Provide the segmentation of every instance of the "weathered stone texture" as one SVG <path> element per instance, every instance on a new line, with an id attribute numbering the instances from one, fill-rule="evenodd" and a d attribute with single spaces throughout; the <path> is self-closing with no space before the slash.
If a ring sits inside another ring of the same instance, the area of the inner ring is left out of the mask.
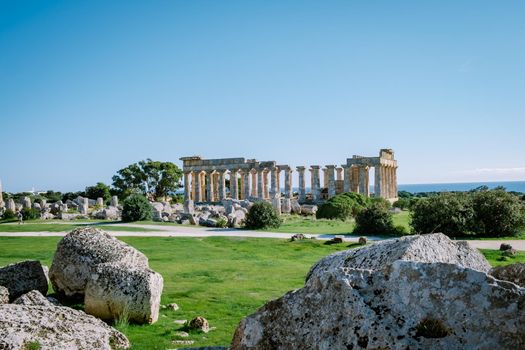
<path id="1" fill-rule="evenodd" d="M 467 242 L 461 241 L 457 242 L 440 233 L 417 235 L 382 241 L 360 248 L 347 250 L 330 255 L 322 259 L 312 267 L 307 278 L 316 275 L 322 275 L 325 271 L 343 267 L 374 270 L 381 269 L 397 260 L 407 260 L 423 262 L 439 262 L 455 264 L 484 272 L 488 272 L 491 268 L 490 264 L 478 250 L 470 247 Z"/>
<path id="2" fill-rule="evenodd" d="M 231 349 L 404 349 L 520 349 L 525 343 L 525 290 L 511 283 L 499 281 L 482 272 L 452 264 L 419 262 L 398 260 L 382 269 L 372 270 L 341 268 L 327 269 L 310 277 L 304 288 L 288 293 L 281 298 L 270 302 L 253 314 L 242 320 L 234 335 Z M 427 324 L 438 325 L 434 329 L 424 331 Z"/>
<path id="3" fill-rule="evenodd" d="M 490 271 L 490 275 L 491 275 L 498 279 L 507 281 L 512 282 L 522 287 L 525 287 L 525 263 L 517 263 L 508 265 L 504 266 L 501 266 L 494 268 Z"/>
<path id="4" fill-rule="evenodd" d="M 55 350 L 59 349 L 76 350 L 103 350 L 128 349 L 131 345 L 125 336 L 102 321 L 81 311 L 65 307 L 56 307 L 51 305 L 43 306 L 32 306 L 12 304 L 0 305 L 0 349 L 19 350 L 26 350 L 28 342 L 38 342 L 41 350 Z"/>
<path id="5" fill-rule="evenodd" d="M 117 262 L 126 266 L 148 268 L 148 260 L 146 256 L 134 248 L 120 241 L 101 230 L 95 228 L 87 227 L 73 230 L 61 240 L 58 244 L 50 271 L 50 279 L 53 285 L 55 292 L 70 297 L 83 296 L 86 284 L 97 264 L 111 262 Z"/>
<path id="6" fill-rule="evenodd" d="M 4 286 L 0 286 L 0 304 L 5 304 L 9 303 L 9 290 L 5 287 Z"/>
<path id="7" fill-rule="evenodd" d="M 11 301 L 32 290 L 38 290 L 44 295 L 46 295 L 48 290 L 48 284 L 45 271 L 39 261 L 30 260 L 12 264 L 0 268 L 0 285 L 8 289 L 10 298 Z"/>
<path id="8" fill-rule="evenodd" d="M 84 304 L 85 302 L 85 311 L 90 314 L 105 320 L 118 319 L 123 313 L 127 314 L 130 321 L 140 323 L 153 323 L 157 321 L 160 307 L 160 302 L 163 286 L 163 279 L 161 275 L 147 268 L 131 268 L 127 266 L 122 266 L 117 263 L 98 264 L 86 286 Z"/>
<path id="9" fill-rule="evenodd" d="M 13 303 L 14 304 L 30 306 L 48 306 L 52 305 L 50 301 L 43 295 L 38 291 L 37 290 L 33 290 L 17 298 Z"/>

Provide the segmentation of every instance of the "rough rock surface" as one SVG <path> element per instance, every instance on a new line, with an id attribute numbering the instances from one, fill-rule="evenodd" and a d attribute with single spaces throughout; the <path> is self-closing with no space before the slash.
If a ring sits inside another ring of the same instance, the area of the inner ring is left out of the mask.
<path id="1" fill-rule="evenodd" d="M 207 333 L 209 330 L 209 323 L 205 318 L 201 316 L 196 317 L 190 321 L 188 325 L 190 329 L 198 330 Z"/>
<path id="2" fill-rule="evenodd" d="M 470 247 L 467 242 L 461 241 L 456 242 L 451 240 L 443 234 L 439 233 L 433 234 L 417 235 L 381 241 L 365 247 L 343 251 L 328 256 L 315 264 L 309 273 L 307 279 L 314 275 L 320 275 L 330 269 L 344 267 L 375 270 L 380 269 L 391 264 L 397 260 L 405 260 L 425 262 L 440 262 L 456 264 L 484 272 L 488 272 L 491 268 L 490 264 L 478 250 Z"/>
<path id="3" fill-rule="evenodd" d="M 49 276 L 55 292 L 70 297 L 83 296 L 85 287 L 90 276 L 98 264 L 110 262 L 117 262 L 120 264 L 132 267 L 148 267 L 148 260 L 146 256 L 134 248 L 122 242 L 103 231 L 95 228 L 87 227 L 73 230 L 62 239 L 58 244 L 50 271 Z"/>
<path id="4" fill-rule="evenodd" d="M 160 302 L 163 286 L 163 279 L 161 275 L 149 269 L 143 268 L 132 268 L 114 263 L 106 263 L 97 266 L 86 286 L 84 299 L 85 309 L 87 313 L 106 320 L 117 319 L 123 314 L 127 314 L 129 320 L 138 323 L 153 323 L 157 321 L 159 313 Z"/>
<path id="5" fill-rule="evenodd" d="M 0 304 L 5 304 L 9 303 L 9 293 L 8 289 L 2 286 L 0 286 Z"/>
<path id="6" fill-rule="evenodd" d="M 33 290 L 21 296 L 14 301 L 13 304 L 23 305 L 30 306 L 49 306 L 53 304 L 44 296 L 38 291 L 37 290 Z"/>
<path id="7" fill-rule="evenodd" d="M 41 350 L 55 350 L 59 349 L 66 350 L 90 350 L 99 349 L 104 350 L 127 349 L 131 346 L 125 336 L 102 321 L 81 311 L 65 307 L 45 306 L 33 306 L 10 304 L 0 305 L 0 349 L 19 350 L 24 350 L 29 342 L 38 342 Z"/>
<path id="8" fill-rule="evenodd" d="M 525 341 L 525 289 L 504 281 L 499 281 L 482 272 L 452 264 L 438 263 L 427 263 L 399 260 L 380 270 L 366 270 L 345 268 L 331 269 L 311 277 L 302 289 L 288 293 L 281 298 L 270 302 L 253 314 L 242 320 L 235 333 L 231 349 L 422 349 L 521 349 Z"/>
<path id="9" fill-rule="evenodd" d="M 507 281 L 512 282 L 522 287 L 525 287 L 525 263 L 516 263 L 508 265 L 496 267 L 490 271 L 490 275 L 491 275 L 498 279 Z"/>
<path id="10" fill-rule="evenodd" d="M 0 285 L 6 287 L 9 291 L 9 295 L 11 301 L 32 290 L 38 290 L 44 295 L 46 295 L 48 290 L 48 284 L 46 274 L 42 266 L 39 261 L 29 260 L 8 265 L 4 267 L 0 268 Z"/>

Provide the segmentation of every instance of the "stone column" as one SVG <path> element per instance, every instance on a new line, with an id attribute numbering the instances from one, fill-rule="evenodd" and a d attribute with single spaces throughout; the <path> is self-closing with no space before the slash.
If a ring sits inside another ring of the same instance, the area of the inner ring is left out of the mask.
<path id="1" fill-rule="evenodd" d="M 398 198 L 397 175 L 397 166 L 396 166 L 392 168 L 393 176 L 393 198 Z"/>
<path id="2" fill-rule="evenodd" d="M 278 175 L 278 169 L 275 167 L 270 170 L 270 195 L 270 196 L 272 199 L 277 197 L 278 192 L 278 183 L 277 179 Z"/>
<path id="3" fill-rule="evenodd" d="M 351 167 L 347 165 L 343 165 L 344 177 L 344 185 L 343 192 L 351 192 Z"/>
<path id="4" fill-rule="evenodd" d="M 231 198 L 237 200 L 238 198 L 239 189 L 238 186 L 238 180 L 237 176 L 238 170 L 236 169 L 232 169 L 234 170 L 230 170 L 230 186 Z"/>
<path id="5" fill-rule="evenodd" d="M 312 165 L 310 170 L 311 172 L 311 185 L 312 197 L 314 201 L 320 199 L 320 186 L 319 171 L 320 167 L 316 165 Z"/>
<path id="6" fill-rule="evenodd" d="M 305 176 L 304 178 L 305 172 L 305 167 L 303 166 L 299 166 L 295 168 L 298 170 L 299 184 L 299 199 L 298 197 L 299 202 L 304 202 L 306 199 Z"/>
<path id="7" fill-rule="evenodd" d="M 191 199 L 194 201 L 196 201 L 196 182 L 197 173 L 195 172 L 191 172 Z"/>
<path id="8" fill-rule="evenodd" d="M 326 168 L 324 169 L 323 170 L 323 188 L 328 188 L 329 184 L 328 172 Z"/>
<path id="9" fill-rule="evenodd" d="M 212 202 L 213 200 L 213 173 L 212 171 L 208 171 L 207 173 L 206 171 L 206 190 L 207 194 L 206 198 L 208 202 Z"/>
<path id="10" fill-rule="evenodd" d="M 265 169 L 263 173 L 263 194 L 265 199 L 267 199 L 270 197 L 269 194 L 268 178 L 268 174 L 269 170 Z"/>
<path id="11" fill-rule="evenodd" d="M 376 165 L 375 168 L 375 173 L 374 188 L 374 192 L 376 197 L 382 197 L 382 185 L 381 187 L 382 178 L 381 174 L 382 170 L 382 166 L 380 165 Z"/>
<path id="12" fill-rule="evenodd" d="M 202 176 L 201 172 L 197 172 L 193 173 L 196 175 L 195 178 L 196 182 L 195 187 L 195 201 L 198 202 L 202 202 L 203 200 L 203 185 Z"/>
<path id="13" fill-rule="evenodd" d="M 359 169 L 359 193 L 367 197 L 369 196 L 369 190 L 367 184 L 368 183 L 367 179 L 368 175 L 368 170 L 366 166 L 360 166 Z"/>
<path id="14" fill-rule="evenodd" d="M 258 169 L 257 172 L 257 179 L 258 197 L 260 199 L 264 199 L 263 177 L 263 175 L 264 169 Z"/>
<path id="15" fill-rule="evenodd" d="M 220 170 L 218 173 L 218 200 L 221 201 L 225 199 L 226 198 L 226 194 L 225 177 L 225 170 Z"/>
<path id="16" fill-rule="evenodd" d="M 242 171 L 243 183 L 243 193 L 244 191 L 243 199 L 248 199 L 250 196 L 250 182 L 249 184 L 250 171 L 249 169 L 245 169 Z"/>
<path id="17" fill-rule="evenodd" d="M 352 166 L 351 169 L 351 181 L 350 179 L 351 185 L 351 190 L 352 192 L 359 193 L 359 167 L 357 166 Z"/>
<path id="18" fill-rule="evenodd" d="M 338 181 L 342 181 L 343 179 L 343 168 L 338 167 L 337 169 L 336 167 L 337 179 Z"/>
<path id="19" fill-rule="evenodd" d="M 112 196 L 111 201 L 111 206 L 116 207 L 118 206 L 118 197 L 116 196 Z"/>
<path id="20" fill-rule="evenodd" d="M 335 182 L 335 165 L 327 165 L 325 170 L 325 174 L 327 178 L 328 186 L 328 198 L 334 197 L 336 193 Z"/>
<path id="21" fill-rule="evenodd" d="M 219 191 L 218 187 L 219 185 L 219 175 L 217 171 L 214 171 L 213 178 L 213 201 L 218 201 L 219 199 Z"/>
<path id="22" fill-rule="evenodd" d="M 286 167 L 288 168 L 283 169 L 285 173 L 285 198 L 291 199 L 293 196 L 292 177 L 292 170 L 290 167 Z"/>
<path id="23" fill-rule="evenodd" d="M 281 169 L 277 167 L 276 172 L 276 177 L 277 175 L 276 182 L 276 193 L 280 198 L 281 194 L 280 177 L 280 175 Z"/>
<path id="24" fill-rule="evenodd" d="M 391 180 L 391 174 L 390 167 L 385 167 L 386 179 L 386 198 L 391 198 L 392 191 Z"/>
<path id="25" fill-rule="evenodd" d="M 252 169 L 251 174 L 252 176 L 251 181 L 252 185 L 251 190 L 251 196 L 255 198 L 258 197 L 258 186 L 257 175 L 257 171 L 256 169 Z"/>
<path id="26" fill-rule="evenodd" d="M 184 199 L 185 201 L 190 200 L 191 191 L 190 184 L 190 172 L 184 172 Z"/>

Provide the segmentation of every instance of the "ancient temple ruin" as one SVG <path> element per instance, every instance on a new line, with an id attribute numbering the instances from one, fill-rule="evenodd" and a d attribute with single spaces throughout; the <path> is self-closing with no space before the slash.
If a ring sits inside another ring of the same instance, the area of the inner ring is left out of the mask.
<path id="1" fill-rule="evenodd" d="M 381 149 L 378 157 L 367 157 L 355 155 L 339 167 L 335 165 L 327 165 L 322 169 L 320 165 L 310 165 L 309 170 L 310 184 L 308 193 L 306 183 L 306 166 L 298 166 L 294 169 L 298 172 L 298 192 L 294 194 L 292 184 L 292 166 L 278 164 L 274 161 L 258 161 L 254 159 L 236 158 L 210 159 L 203 159 L 199 156 L 182 157 L 184 176 L 184 195 L 186 201 L 191 200 L 195 202 L 213 202 L 223 200 L 227 198 L 236 199 L 265 199 L 269 200 L 283 196 L 287 199 L 296 198 L 300 203 L 307 202 L 316 202 L 327 199 L 343 192 L 356 192 L 370 197 L 370 170 L 374 167 L 373 195 L 393 201 L 397 199 L 397 162 L 394 158 L 394 152 L 390 149 Z M 280 183 L 284 172 L 284 186 Z"/>

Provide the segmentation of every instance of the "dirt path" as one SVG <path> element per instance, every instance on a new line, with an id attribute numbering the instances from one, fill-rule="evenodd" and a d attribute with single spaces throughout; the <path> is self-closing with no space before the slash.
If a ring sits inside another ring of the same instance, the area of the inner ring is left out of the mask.
<path id="1" fill-rule="evenodd" d="M 236 237 L 259 238 L 270 238 L 289 239 L 294 233 L 265 232 L 235 229 L 209 228 L 196 226 L 196 227 L 164 225 L 146 225 L 138 224 L 118 223 L 110 225 L 117 227 L 129 227 L 159 230 L 157 231 L 108 231 L 111 235 L 119 237 L 123 236 L 136 237 Z M 525 251 L 525 240 L 468 240 L 469 244 L 475 248 L 486 249 L 499 249 L 501 243 L 507 243 L 512 245 L 514 249 Z M 0 236 L 9 237 L 32 237 L 63 236 L 68 232 L 51 232 L 41 231 L 39 232 L 0 232 Z M 325 240 L 332 239 L 335 235 L 329 234 L 310 234 L 306 237 L 314 237 L 318 239 Z M 352 237 L 344 236 L 344 241 L 351 242 L 357 242 L 358 238 Z M 368 239 L 374 241 L 381 240 L 381 237 L 371 236 L 367 236 Z"/>

